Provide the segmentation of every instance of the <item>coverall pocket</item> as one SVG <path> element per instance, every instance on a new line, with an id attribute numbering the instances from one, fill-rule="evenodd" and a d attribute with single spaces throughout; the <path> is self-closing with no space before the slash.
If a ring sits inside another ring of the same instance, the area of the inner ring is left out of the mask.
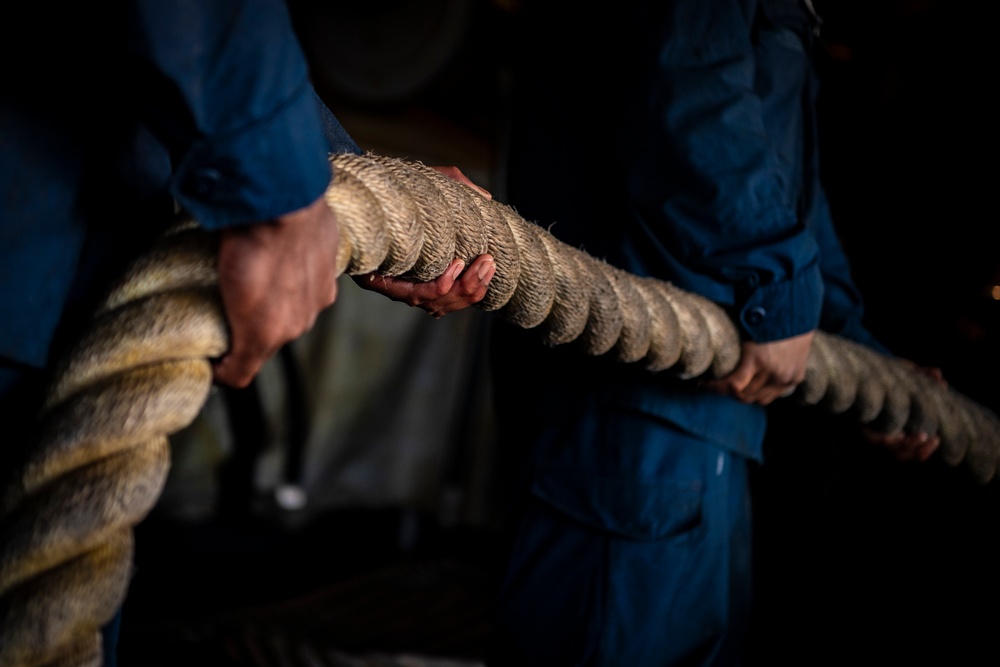
<path id="1" fill-rule="evenodd" d="M 701 523 L 703 482 L 696 480 L 687 481 L 665 480 L 639 481 L 635 479 L 608 478 L 577 471 L 554 470 L 544 472 L 537 477 L 532 489 L 533 495 L 556 510 L 592 527 L 628 539 L 640 541 L 652 541 L 680 535 L 690 531 Z"/>

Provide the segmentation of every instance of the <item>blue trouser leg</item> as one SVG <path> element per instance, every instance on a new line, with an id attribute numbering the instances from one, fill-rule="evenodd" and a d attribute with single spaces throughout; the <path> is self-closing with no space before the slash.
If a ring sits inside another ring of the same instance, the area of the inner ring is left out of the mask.
<path id="1" fill-rule="evenodd" d="M 746 460 L 640 413 L 581 418 L 555 437 L 554 456 L 544 455 L 533 476 L 527 505 L 519 526 L 498 607 L 497 626 L 508 657 L 491 659 L 490 666 L 549 667 L 660 667 L 738 665 L 746 628 L 750 597 L 750 516 Z"/>

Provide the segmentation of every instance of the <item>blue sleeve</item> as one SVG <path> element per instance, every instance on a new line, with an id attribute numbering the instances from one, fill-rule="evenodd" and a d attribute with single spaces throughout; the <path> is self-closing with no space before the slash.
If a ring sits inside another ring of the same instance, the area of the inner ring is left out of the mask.
<path id="1" fill-rule="evenodd" d="M 327 141 L 317 97 L 310 83 L 307 64 L 284 3 L 280 0 L 132 0 L 128 17 L 129 50 L 137 60 L 137 86 L 145 87 L 143 117 L 170 152 L 173 170 L 169 187 L 172 195 L 183 209 L 208 229 L 267 220 L 310 204 L 326 190 L 331 178 Z"/>
<path id="2" fill-rule="evenodd" d="M 745 338 L 763 342 L 785 338 L 814 329 L 818 325 L 823 291 L 816 240 L 796 212 L 795 203 L 801 182 L 801 160 L 789 159 L 788 152 L 802 149 L 801 138 L 786 130 L 802 122 L 801 97 L 783 99 L 775 85 L 798 86 L 808 60 L 803 47 L 774 55 L 788 70 L 789 80 L 767 79 L 759 41 L 753 38 L 758 4 L 750 0 L 717 2 L 684 0 L 656 5 L 634 23 L 637 44 L 645 51 L 639 71 L 622 74 L 647 78 L 645 85 L 633 85 L 636 98 L 625 101 L 636 121 L 627 127 L 622 142 L 631 198 L 637 213 L 673 258 L 676 284 L 730 308 Z"/>

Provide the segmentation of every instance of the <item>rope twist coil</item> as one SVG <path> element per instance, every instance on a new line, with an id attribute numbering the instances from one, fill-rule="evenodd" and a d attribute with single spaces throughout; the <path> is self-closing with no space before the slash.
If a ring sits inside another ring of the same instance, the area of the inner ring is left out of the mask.
<path id="1" fill-rule="evenodd" d="M 42 436 L 0 498 L 0 667 L 100 666 L 100 629 L 123 603 L 132 566 L 132 528 L 148 514 L 160 495 L 169 467 L 168 436 L 192 422 L 204 406 L 212 382 L 211 361 L 225 352 L 229 338 L 216 284 L 214 238 L 189 223 L 167 235 L 112 288 L 88 330 L 59 367 L 41 415 Z M 371 154 L 332 156 L 333 179 L 325 197 L 341 225 L 336 274 L 359 275 L 373 271 L 420 280 L 436 279 L 456 256 L 468 262 L 481 253 L 492 253 L 498 267 L 485 299 L 475 306 L 537 334 L 548 345 L 574 344 L 587 355 L 611 355 L 619 361 L 684 378 L 727 375 L 739 361 L 740 340 L 734 324 L 718 305 L 667 282 L 629 274 L 562 242 L 503 203 L 491 200 L 419 163 Z M 862 424 L 888 432 L 906 428 L 941 435 L 941 456 L 950 465 L 966 464 L 979 483 L 992 481 L 1000 464 L 1000 421 L 993 413 L 951 389 L 935 385 L 919 371 L 849 340 L 817 331 L 805 378 L 794 399 L 836 414 L 850 414 Z"/>

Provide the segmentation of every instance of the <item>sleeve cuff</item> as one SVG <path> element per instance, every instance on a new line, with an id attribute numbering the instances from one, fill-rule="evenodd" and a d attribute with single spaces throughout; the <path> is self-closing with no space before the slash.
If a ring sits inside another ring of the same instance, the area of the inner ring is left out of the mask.
<path id="1" fill-rule="evenodd" d="M 769 342 L 792 337 L 816 329 L 819 323 L 823 290 L 822 280 L 817 267 L 789 280 L 761 286 L 754 289 L 737 309 L 737 325 L 745 339 L 756 342 Z"/>
<path id="2" fill-rule="evenodd" d="M 291 99 L 269 116 L 234 133 L 204 138 L 195 143 L 176 169 L 171 185 L 172 193 L 181 207 L 206 229 L 213 229 L 268 220 L 304 207 L 316 200 L 329 185 L 332 176 L 321 119 L 309 86 L 305 83 Z"/>

